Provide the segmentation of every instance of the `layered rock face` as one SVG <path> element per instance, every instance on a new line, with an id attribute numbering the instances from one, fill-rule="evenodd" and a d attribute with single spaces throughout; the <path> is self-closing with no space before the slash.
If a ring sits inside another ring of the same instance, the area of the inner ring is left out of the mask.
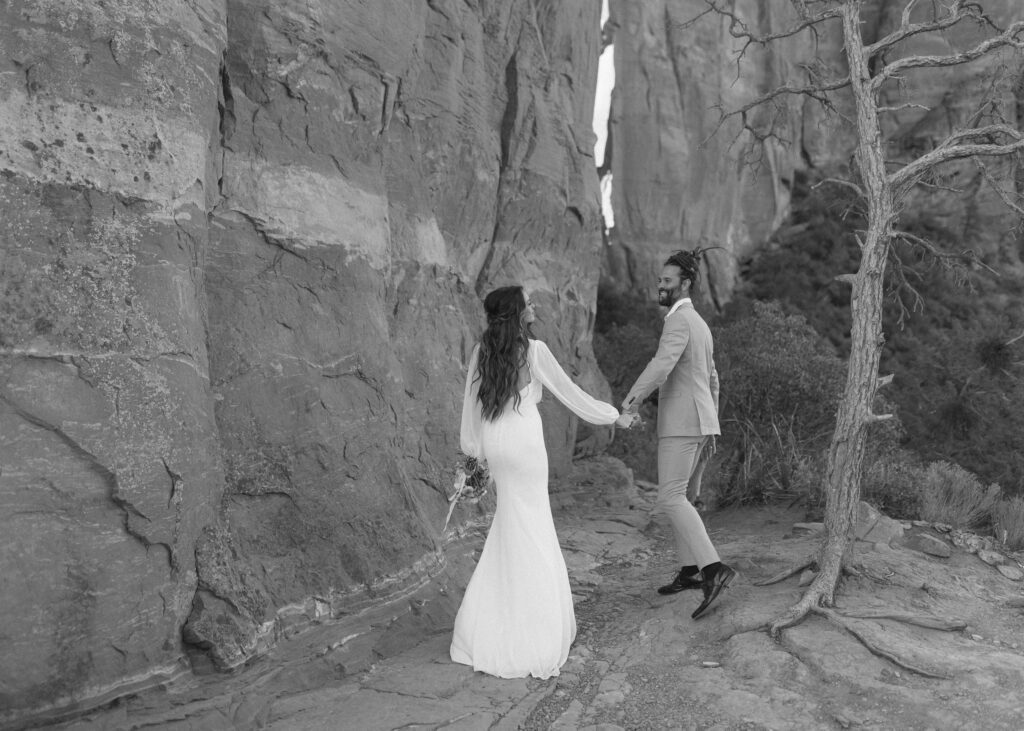
<path id="1" fill-rule="evenodd" d="M 774 48 L 748 47 L 742 68 L 733 59 L 742 43 L 730 35 L 724 19 L 702 13 L 707 9 L 702 0 L 611 0 L 609 24 L 614 47 L 616 80 L 609 122 L 611 146 L 612 200 L 615 218 L 612 246 L 608 247 L 607 283 L 614 288 L 651 292 L 657 271 L 668 252 L 677 248 L 722 247 L 709 253 L 708 279 L 701 289 L 706 301 L 722 304 L 728 300 L 737 276 L 737 260 L 750 254 L 778 226 L 788 209 L 793 170 L 801 165 L 799 145 L 788 147 L 771 138 L 763 146 L 753 144 L 736 117 L 722 122 L 720 115 L 791 77 L 807 49 L 803 38 L 784 41 Z M 795 16 L 790 4 L 740 0 L 730 6 L 760 34 L 785 29 Z M 782 140 L 800 135 L 801 109 L 799 100 L 783 100 L 778 107 L 750 122 L 776 120 Z"/>
<path id="2" fill-rule="evenodd" d="M 0 241 L 0 440 L 4 457 L 0 477 L 0 606 L 7 617 L 0 664 L 0 720 L 95 700 L 185 669 L 183 638 L 225 667 L 235 666 L 308 621 L 345 614 L 427 579 L 443 560 L 440 531 L 457 444 L 465 361 L 483 323 L 479 297 L 493 286 L 522 282 L 540 307 L 537 331 L 584 386 L 599 395 L 607 390 L 593 360 L 589 339 L 602 249 L 591 123 L 599 36 L 597 4 L 584 0 L 485 2 L 104 1 L 13 0 L 0 8 Z M 568 467 L 576 422 L 554 407 L 544 414 L 553 471 Z"/>
<path id="3" fill-rule="evenodd" d="M 763 46 L 748 45 L 738 65 L 736 55 L 744 43 L 730 35 L 727 18 L 708 13 L 704 0 L 611 0 L 608 32 L 614 44 L 616 81 L 609 124 L 615 226 L 603 277 L 607 287 L 648 292 L 667 252 L 679 247 L 721 246 L 708 254 L 707 278 L 698 294 L 711 306 L 727 303 L 737 278 L 737 264 L 763 244 L 787 216 L 795 173 L 814 169 L 822 175 L 849 175 L 855 136 L 842 117 L 851 101 L 841 93 L 834 98 L 839 114 L 827 115 L 817 101 L 797 96 L 781 97 L 777 104 L 751 111 L 746 121 L 758 130 L 775 132 L 762 142 L 743 132 L 738 116 L 722 121 L 721 115 L 782 84 L 806 84 L 805 63 L 846 73 L 840 25 L 832 22 L 812 38 L 808 32 Z M 885 131 L 895 158 L 929 149 L 956 124 L 964 124 L 997 75 L 1001 80 L 1001 111 L 1012 124 L 1019 124 L 1021 65 L 1019 53 L 1006 53 L 966 66 L 910 72 L 899 90 L 893 85 L 891 97 L 912 105 L 886 118 Z M 972 162 L 947 170 L 950 191 L 933 190 L 915 197 L 908 210 L 934 220 L 986 250 L 1007 238 L 1012 215 Z M 728 7 L 758 37 L 780 33 L 796 24 L 792 3 L 737 0 Z M 913 39 L 895 54 L 945 54 L 970 47 L 988 31 L 966 22 L 952 31 Z M 904 0 L 873 0 L 864 4 L 864 36 L 868 44 L 883 37 L 899 23 Z M 1004 26 L 1022 15 L 1014 0 L 990 0 L 982 5 Z M 922 4 L 916 11 L 924 21 L 934 8 Z"/>
<path id="4" fill-rule="evenodd" d="M 180 669 L 180 626 L 191 610 L 196 581 L 195 542 L 214 517 L 224 482 L 209 375 L 203 273 L 207 250 L 207 193 L 217 186 L 212 167 L 225 17 L 217 2 L 127 2 L 100 3 L 9 2 L 0 9 L 3 72 L 0 76 L 0 354 L 0 583 L 0 608 L 7 624 L 0 642 L 0 718 L 33 708 L 66 705 Z"/>

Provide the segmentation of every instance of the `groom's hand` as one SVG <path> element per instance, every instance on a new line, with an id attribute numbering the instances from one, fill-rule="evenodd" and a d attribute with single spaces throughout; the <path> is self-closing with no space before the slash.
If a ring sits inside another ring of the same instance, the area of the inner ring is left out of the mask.
<path id="1" fill-rule="evenodd" d="M 630 429 L 638 424 L 642 425 L 642 421 L 637 413 L 632 411 L 624 411 L 618 418 L 615 423 L 618 426 L 625 429 Z"/>

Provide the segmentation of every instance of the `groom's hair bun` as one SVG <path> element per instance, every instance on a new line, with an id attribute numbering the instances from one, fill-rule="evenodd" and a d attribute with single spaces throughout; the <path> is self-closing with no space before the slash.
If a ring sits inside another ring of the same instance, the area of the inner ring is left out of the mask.
<path id="1" fill-rule="evenodd" d="M 667 259 L 664 264 L 677 266 L 681 271 L 682 278 L 695 281 L 699 272 L 700 262 L 703 251 L 700 247 L 691 251 L 685 250 L 679 250 L 671 254 Z"/>

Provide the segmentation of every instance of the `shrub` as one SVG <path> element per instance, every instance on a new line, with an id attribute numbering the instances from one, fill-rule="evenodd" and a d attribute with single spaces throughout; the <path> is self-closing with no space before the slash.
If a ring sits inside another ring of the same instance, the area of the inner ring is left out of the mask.
<path id="1" fill-rule="evenodd" d="M 720 416 L 722 431 L 718 452 L 704 474 L 705 503 L 731 504 L 778 499 L 804 500 L 809 507 L 822 506 L 825 456 L 846 371 L 846 363 L 836 355 L 833 347 L 816 333 L 803 317 L 785 315 L 775 303 L 754 302 L 746 311 L 721 324 L 712 323 L 715 340 L 715 354 L 721 385 Z M 595 328 L 594 349 L 599 364 L 610 383 L 615 399 L 619 401 L 656 351 L 661 325 L 660 311 L 651 303 L 627 296 L 601 295 Z M 618 432 L 608 452 L 624 461 L 641 480 L 657 481 L 657 440 L 653 432 L 658 410 L 653 398 L 639 412 L 649 426 L 643 430 Z M 869 462 L 878 460 L 899 441 L 899 422 L 892 420 L 871 428 L 869 439 Z M 877 411 L 892 411 L 892 407 L 881 398 Z"/>
<path id="2" fill-rule="evenodd" d="M 996 247 L 982 236 L 965 245 L 961 232 L 943 227 L 946 219 L 918 206 L 908 206 L 898 227 L 951 252 L 980 246 L 981 260 L 964 255 L 953 268 L 949 258 L 936 258 L 907 243 L 893 242 L 886 274 L 886 300 L 883 311 L 884 346 L 879 372 L 896 374 L 885 395 L 899 404 L 903 447 L 930 461 L 956 454 L 956 461 L 988 482 L 998 482 L 1010 493 L 1024 493 L 1024 455 L 1018 446 L 1024 429 L 1024 368 L 1024 339 L 1016 339 L 1024 326 L 1024 280 L 1012 236 Z M 836 346 L 841 357 L 850 350 L 850 288 L 834 280 L 837 274 L 856 271 L 860 255 L 854 232 L 866 226 L 862 213 L 837 186 L 816 186 L 814 178 L 798 174 L 794 179 L 791 216 L 750 260 L 739 263 L 746 279 L 735 294 L 737 305 L 746 300 L 777 299 L 785 312 L 805 315 L 813 328 Z"/>
<path id="3" fill-rule="evenodd" d="M 862 499 L 875 507 L 888 516 L 899 519 L 917 519 L 920 515 L 920 486 L 926 483 L 925 468 L 913 454 L 900 450 L 894 450 L 873 461 L 865 468 L 862 483 Z"/>
<path id="4" fill-rule="evenodd" d="M 780 499 L 803 500 L 809 505 L 821 503 L 824 474 L 824 454 L 822 450 L 810 448 L 797 437 L 791 420 L 770 424 L 767 429 L 760 428 L 751 420 L 734 419 L 723 423 L 723 435 L 717 461 L 718 469 L 707 476 L 708 489 L 716 504 L 723 505 Z"/>
<path id="5" fill-rule="evenodd" d="M 751 309 L 715 330 L 715 352 L 721 383 L 721 414 L 723 433 L 718 472 L 709 473 L 711 485 L 720 503 L 743 502 L 781 498 L 803 499 L 810 509 L 823 503 L 825 451 L 831 435 L 847 366 L 802 317 L 785 315 L 776 303 L 753 302 Z"/>
<path id="6" fill-rule="evenodd" d="M 611 387 L 615 406 L 620 404 L 634 381 L 656 351 L 662 322 L 658 305 L 634 296 L 609 293 L 602 290 L 599 294 L 593 346 L 597 361 Z M 657 439 L 654 433 L 657 417 L 657 406 L 649 402 L 641 405 L 640 414 L 647 426 L 643 429 L 617 430 L 613 442 L 608 449 L 609 454 L 623 460 L 634 472 L 636 478 L 657 482 Z"/>
<path id="7" fill-rule="evenodd" d="M 955 464 L 940 461 L 931 463 L 924 471 L 923 480 L 919 488 L 920 518 L 925 521 L 946 523 L 959 528 L 975 528 L 984 525 L 991 517 L 992 511 L 1000 502 L 1001 490 L 998 484 L 992 484 L 986 488 L 974 474 Z"/>
<path id="8" fill-rule="evenodd" d="M 1006 548 L 1012 551 L 1024 550 L 1024 497 L 1017 496 L 1013 498 L 999 501 L 992 512 L 992 521 L 996 538 L 1002 542 Z"/>
<path id="9" fill-rule="evenodd" d="M 726 325 L 715 332 L 715 354 L 722 385 L 722 412 L 729 418 L 747 419 L 755 424 L 759 432 L 768 435 L 781 421 L 790 424 L 798 440 L 827 440 L 832 428 L 845 373 L 845 364 L 835 354 L 833 349 L 814 331 L 803 317 L 785 315 L 776 303 L 753 302 L 753 313 Z"/>

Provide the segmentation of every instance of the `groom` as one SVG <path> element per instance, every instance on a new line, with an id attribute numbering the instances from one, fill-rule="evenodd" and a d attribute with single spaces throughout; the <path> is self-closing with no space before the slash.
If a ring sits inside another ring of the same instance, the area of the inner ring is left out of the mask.
<path id="1" fill-rule="evenodd" d="M 694 308 L 689 296 L 691 287 L 698 275 L 702 249 L 677 251 L 666 260 L 658 280 L 658 304 L 669 308 L 656 354 L 638 378 L 623 402 L 622 412 L 636 415 L 640 405 L 655 389 L 659 389 L 658 414 L 658 467 L 659 485 L 657 506 L 668 516 L 675 534 L 678 554 L 682 567 L 671 583 L 658 589 L 660 594 L 671 594 L 687 589 L 701 587 L 704 600 L 691 616 L 697 619 L 736 576 L 736 571 L 721 562 L 697 511 L 687 498 L 688 486 L 697 495 L 703 466 L 700 459 L 705 449 L 711 449 L 714 436 L 720 434 L 718 415 L 719 382 L 714 363 L 712 337 L 708 326 Z"/>

